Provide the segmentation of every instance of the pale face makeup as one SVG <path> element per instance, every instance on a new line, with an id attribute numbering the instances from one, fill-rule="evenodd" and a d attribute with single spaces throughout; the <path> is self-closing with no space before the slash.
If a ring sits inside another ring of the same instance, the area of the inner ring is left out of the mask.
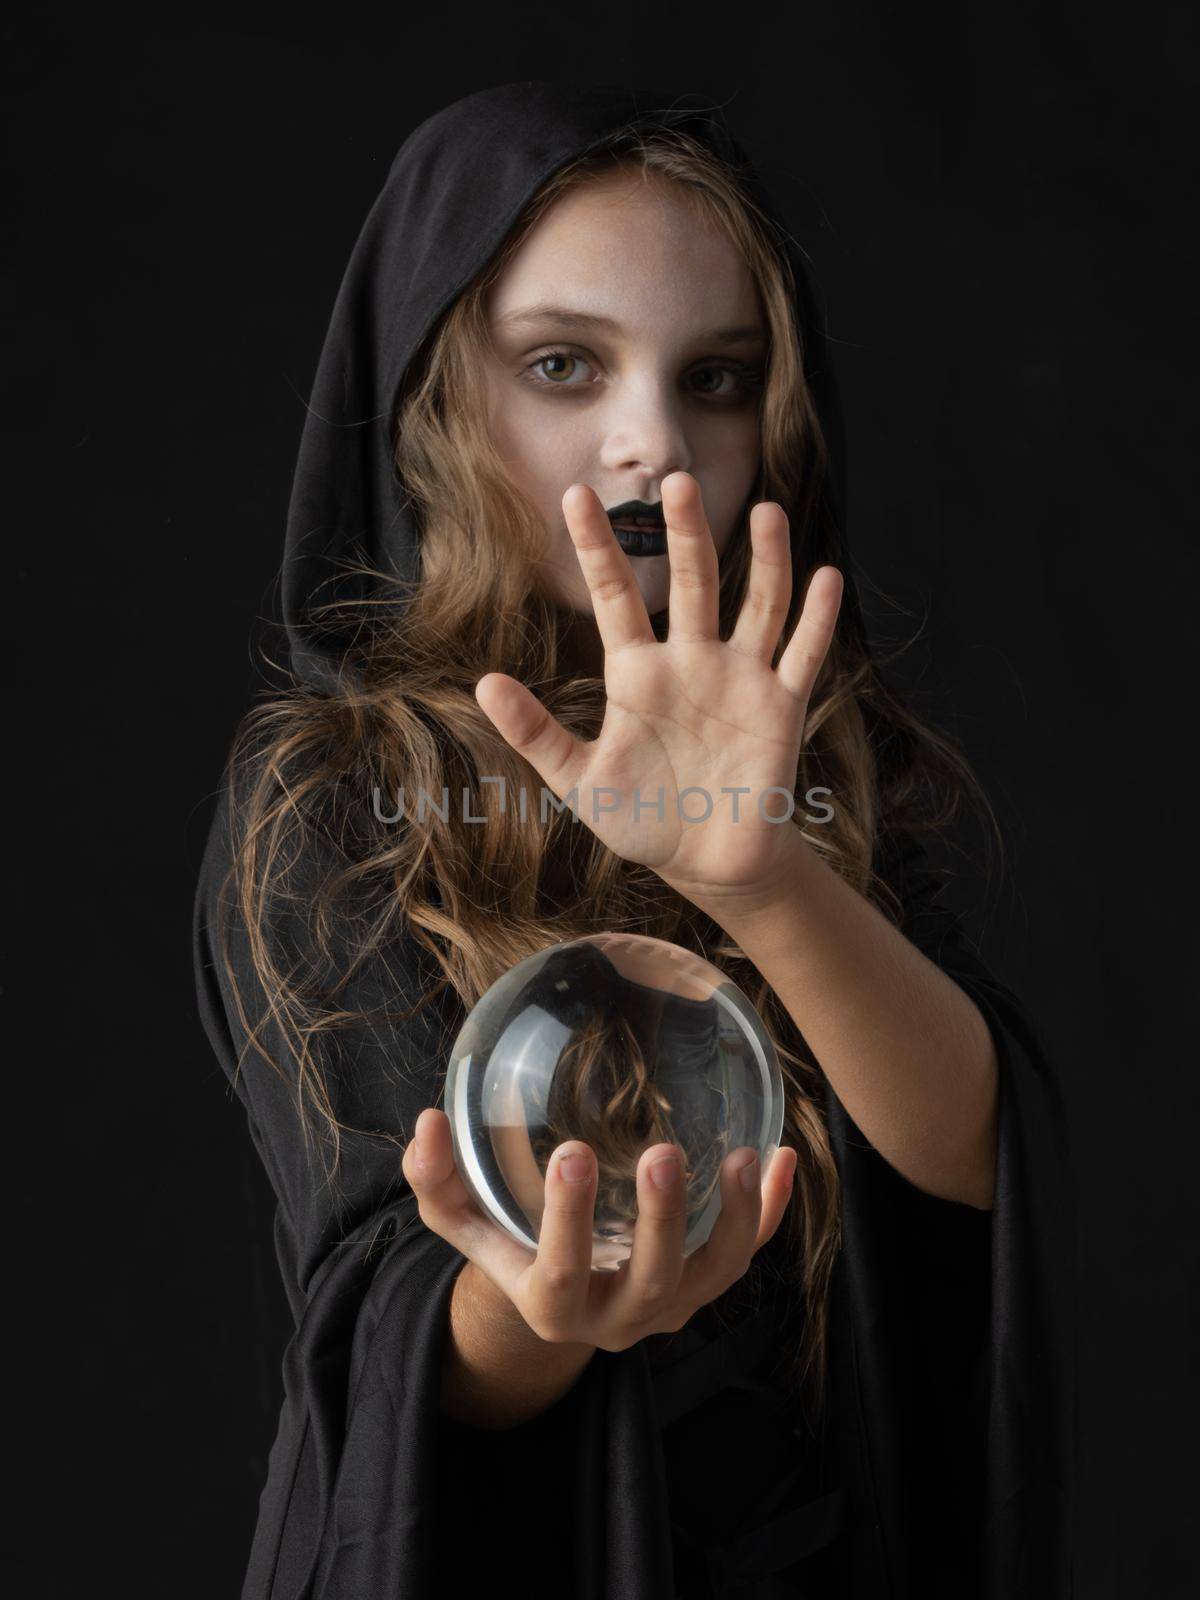
<path id="1" fill-rule="evenodd" d="M 662 479 L 684 469 L 697 479 L 718 554 L 735 535 L 746 537 L 746 514 L 761 462 L 759 403 L 767 349 L 767 326 L 750 270 L 727 236 L 699 220 L 674 188 L 620 173 L 564 195 L 541 218 L 488 294 L 486 308 L 493 344 L 488 374 L 489 428 L 513 481 L 538 509 L 548 533 L 547 554 L 538 575 L 550 596 L 575 613 L 592 615 L 592 603 L 560 502 L 574 483 L 587 483 L 607 510 L 633 499 L 660 506 Z M 629 558 L 649 616 L 667 609 L 670 560 L 665 553 Z"/>

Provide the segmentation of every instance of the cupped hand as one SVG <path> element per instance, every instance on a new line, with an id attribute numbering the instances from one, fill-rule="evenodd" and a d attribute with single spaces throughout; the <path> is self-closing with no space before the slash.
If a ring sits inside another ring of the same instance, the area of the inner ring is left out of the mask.
<path id="1" fill-rule="evenodd" d="M 752 560 L 747 597 L 728 642 L 718 636 L 719 563 L 696 479 L 682 470 L 664 477 L 661 488 L 671 574 L 668 638 L 656 640 L 629 558 L 621 549 L 600 499 L 587 484 L 573 484 L 563 497 L 563 510 L 589 590 L 604 650 L 605 716 L 597 739 L 582 741 L 562 725 L 527 687 L 503 673 L 488 673 L 476 685 L 476 699 L 503 738 L 619 857 L 648 866 L 680 893 L 700 903 L 771 890 L 800 842 L 790 816 L 810 694 L 834 635 L 844 585 L 837 567 L 822 566 L 812 575 L 799 621 L 775 669 L 771 663 L 793 595 L 788 517 L 776 502 L 759 502 L 750 513 Z"/>
<path id="2" fill-rule="evenodd" d="M 574 1139 L 556 1147 L 546 1170 L 544 1214 L 535 1255 L 483 1214 L 464 1184 L 455 1164 L 448 1116 L 434 1107 L 422 1110 L 401 1164 L 425 1224 L 455 1247 L 507 1295 L 534 1333 L 547 1342 L 585 1343 L 609 1351 L 622 1351 L 650 1333 L 678 1331 L 700 1307 L 711 1302 L 745 1274 L 756 1252 L 772 1238 L 786 1210 L 798 1157 L 790 1146 L 777 1149 L 763 1181 L 755 1152 L 746 1146 L 727 1155 L 720 1172 L 721 1210 L 708 1241 L 684 1258 L 685 1190 L 679 1172 L 678 1147 L 660 1142 L 642 1153 L 637 1170 L 637 1214 L 630 1257 L 613 1273 L 592 1270 L 597 1164 L 589 1145 Z M 674 1180 L 662 1189 L 652 1179 L 659 1162 L 673 1155 Z M 582 1177 L 569 1182 L 565 1159 L 582 1158 Z M 739 1180 L 748 1170 L 749 1188 Z"/>

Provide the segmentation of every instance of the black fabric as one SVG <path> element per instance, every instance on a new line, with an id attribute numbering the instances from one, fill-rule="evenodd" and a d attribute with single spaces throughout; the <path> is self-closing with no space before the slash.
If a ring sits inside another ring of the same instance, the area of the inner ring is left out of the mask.
<path id="1" fill-rule="evenodd" d="M 804 1311 L 779 1294 L 748 1315 L 709 1306 L 676 1335 L 649 1337 L 623 1353 L 598 1352 L 568 1396 L 527 1426 L 494 1435 L 450 1422 L 438 1411 L 439 1371 L 459 1253 L 422 1224 L 386 1130 L 408 1138 L 421 1108 L 438 1103 L 461 1007 L 417 945 L 406 939 L 352 977 L 340 1002 L 375 1019 L 433 995 L 404 1022 L 376 1020 L 314 1041 L 339 1119 L 357 1130 L 343 1144 L 340 1200 L 324 1184 L 319 1154 L 304 1145 L 291 1086 L 252 1053 L 220 953 L 221 925 L 250 1023 L 266 1013 L 244 927 L 217 902 L 231 853 L 224 791 L 220 793 L 195 898 L 195 968 L 202 1019 L 277 1196 L 275 1247 L 296 1326 L 283 1356 L 284 1396 L 242 1600 L 427 1600 L 477 1584 L 601 1600 L 702 1600 L 705 1595 L 892 1597 L 1069 1595 L 1065 1434 L 1070 1404 L 1071 1203 L 1061 1115 L 1051 1073 L 1019 1002 L 992 978 L 937 900 L 915 845 L 884 839 L 878 865 L 906 904 L 905 932 L 977 1001 L 997 1041 L 1002 1077 L 997 1204 L 987 1214 L 925 1196 L 880 1158 L 828 1090 L 827 1113 L 843 1185 L 844 1239 L 833 1286 L 830 1405 L 816 1434 L 792 1408 L 780 1364 Z M 682 125 L 743 164 L 720 119 L 678 97 L 524 83 L 483 91 L 429 118 L 403 145 L 359 239 L 338 298 L 305 425 L 289 518 L 282 598 L 295 676 L 327 690 L 342 672 L 341 641 L 304 619 L 351 545 L 402 576 L 416 576 L 417 537 L 392 476 L 387 421 L 406 368 L 434 320 L 492 254 L 532 193 L 559 164 L 631 117 Z M 845 626 L 862 630 L 841 527 L 840 423 L 831 365 L 799 253 L 788 239 L 810 382 L 835 455 L 820 548 L 805 555 L 843 570 Z M 271 928 L 282 947 L 306 955 L 305 895 L 341 862 L 319 832 L 296 867 L 295 898 Z M 270 1019 L 262 1041 L 277 1061 L 290 1058 Z"/>

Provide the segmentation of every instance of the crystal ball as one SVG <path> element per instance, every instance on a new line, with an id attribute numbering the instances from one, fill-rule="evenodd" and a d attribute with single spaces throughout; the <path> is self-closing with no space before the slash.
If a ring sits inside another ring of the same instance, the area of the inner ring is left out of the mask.
<path id="1" fill-rule="evenodd" d="M 639 1157 L 653 1144 L 673 1142 L 683 1155 L 687 1203 L 684 1254 L 690 1254 L 708 1239 L 721 1209 L 720 1168 L 729 1153 L 749 1146 L 757 1153 L 764 1174 L 782 1134 L 785 1094 L 777 1054 L 757 1012 L 737 985 L 705 959 L 673 943 L 641 935 L 600 933 L 547 947 L 512 967 L 484 994 L 465 1019 L 450 1052 L 444 1098 L 458 1171 L 480 1209 L 519 1242 L 536 1251 L 544 1203 L 546 1168 L 555 1149 L 566 1140 L 581 1140 L 595 1152 L 598 1172 L 593 1229 L 593 1270 L 616 1271 L 630 1255 L 637 1212 L 636 1174 Z"/>

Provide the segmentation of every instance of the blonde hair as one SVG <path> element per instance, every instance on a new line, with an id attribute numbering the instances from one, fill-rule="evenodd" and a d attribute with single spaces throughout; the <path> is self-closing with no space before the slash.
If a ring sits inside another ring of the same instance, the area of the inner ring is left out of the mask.
<path id="1" fill-rule="evenodd" d="M 221 894 L 233 893 L 269 1009 L 253 1028 L 238 997 L 249 1043 L 290 1083 L 289 1068 L 269 1055 L 259 1033 L 273 1019 L 288 1044 L 303 1136 L 321 1148 L 327 1182 L 335 1186 L 342 1135 L 351 1132 L 403 1145 L 410 1130 L 355 1129 L 339 1121 L 314 1046 L 363 1018 L 337 1001 L 348 978 L 401 933 L 416 939 L 443 975 L 417 1005 L 449 985 L 468 1011 L 501 974 L 538 949 L 602 928 L 649 934 L 701 953 L 747 993 L 776 1044 L 788 1091 L 784 1138 L 799 1154 L 793 1195 L 783 1227 L 806 1313 L 793 1367 L 797 1387 L 819 1406 L 826 1378 L 827 1293 L 841 1239 L 838 1173 L 823 1112 L 822 1075 L 789 1015 L 739 947 L 649 869 L 619 859 L 567 813 L 541 819 L 491 807 L 483 825 L 433 806 L 397 827 L 378 817 L 372 795 L 481 794 L 480 775 L 503 776 L 507 793 L 539 789 L 538 775 L 502 740 L 474 699 L 474 686 L 487 671 L 504 671 L 527 685 L 580 738 L 595 738 L 605 711 L 603 679 L 573 673 L 563 642 L 564 615 L 538 588 L 533 571 L 546 534 L 536 510 L 513 486 L 488 434 L 483 376 L 490 346 L 484 296 L 545 211 L 569 190 L 621 169 L 674 187 L 744 255 L 758 288 L 771 337 L 761 403 L 762 468 L 751 502 L 768 497 L 782 504 L 805 552 L 775 661 L 795 628 L 809 576 L 833 545 L 825 487 L 827 452 L 805 371 L 791 270 L 770 223 L 747 196 L 733 168 L 680 131 L 625 132 L 559 170 L 536 195 L 491 261 L 439 319 L 413 361 L 395 416 L 395 464 L 420 530 L 420 577 L 408 585 L 369 561 L 354 564 L 368 597 L 331 601 L 313 612 L 350 626 L 344 683 L 331 695 L 296 682 L 251 708 L 234 737 L 229 807 L 235 859 Z M 984 800 L 964 756 L 893 697 L 859 640 L 840 626 L 812 695 L 797 778 L 795 825 L 827 864 L 897 921 L 901 907 L 871 867 L 881 825 L 920 814 L 932 829 L 953 817 L 965 792 Z M 352 964 L 325 987 L 290 970 L 273 947 L 271 916 L 294 903 L 293 872 L 314 827 L 335 839 L 344 860 L 305 905 L 313 947 L 327 964 L 337 937 Z M 723 553 L 719 599 L 721 637 L 728 638 L 746 591 L 751 541 L 744 526 Z M 837 797 L 832 821 L 804 825 L 804 794 L 823 784 Z M 736 1291 L 755 1292 L 754 1268 Z M 367 916 L 349 909 L 366 895 Z"/>

